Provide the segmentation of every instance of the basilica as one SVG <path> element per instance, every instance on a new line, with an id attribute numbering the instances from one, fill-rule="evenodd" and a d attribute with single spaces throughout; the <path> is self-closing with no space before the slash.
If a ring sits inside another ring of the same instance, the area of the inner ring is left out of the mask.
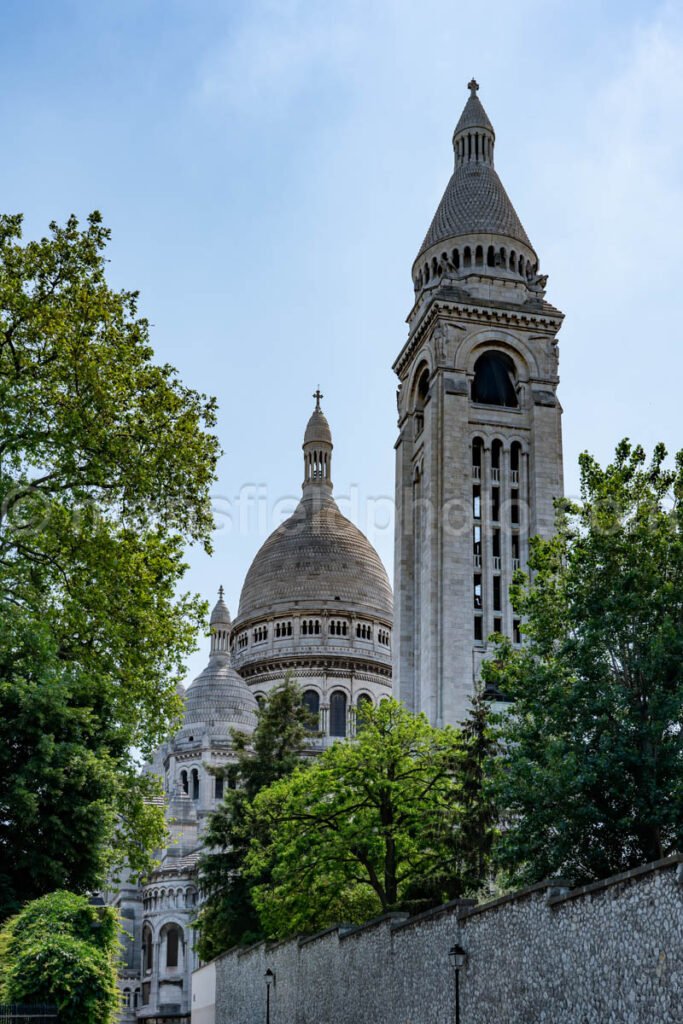
<path id="1" fill-rule="evenodd" d="M 383 563 L 365 536 L 340 512 L 333 494 L 333 440 L 318 391 L 303 437 L 303 479 L 300 505 L 257 551 L 243 584 L 236 617 L 232 622 L 221 591 L 212 613 L 209 664 L 186 690 L 183 727 L 158 750 L 148 769 L 163 780 L 171 839 L 153 875 L 142 885 L 126 880 L 110 897 L 122 915 L 125 948 L 120 980 L 123 999 L 122 1022 L 189 1023 L 192 1006 L 191 976 L 198 963 L 194 950 L 193 922 L 199 899 L 196 870 L 206 818 L 223 798 L 223 782 L 208 770 L 232 761 L 231 730 L 253 731 L 259 701 L 290 672 L 299 681 L 307 707 L 318 716 L 319 733 L 311 739 L 311 752 L 354 735 L 358 706 L 395 694 L 412 710 L 424 712 L 434 725 L 454 724 L 465 718 L 492 632 L 522 639 L 507 593 L 515 570 L 525 565 L 530 535 L 553 533 L 553 501 L 562 494 L 561 408 L 558 399 L 558 332 L 564 316 L 545 299 L 546 277 L 539 272 L 539 259 L 494 168 L 495 133 L 472 80 L 469 97 L 453 134 L 454 170 L 412 268 L 414 295 L 407 338 L 393 366 L 398 378 L 394 595 Z"/>

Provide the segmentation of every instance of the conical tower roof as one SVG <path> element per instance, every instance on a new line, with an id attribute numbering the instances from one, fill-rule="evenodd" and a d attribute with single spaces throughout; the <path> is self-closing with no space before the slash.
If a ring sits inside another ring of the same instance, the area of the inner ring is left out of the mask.
<path id="1" fill-rule="evenodd" d="M 495 133 L 491 122 L 478 96 L 478 84 L 473 80 L 468 86 L 470 90 L 470 96 L 466 103 L 454 132 L 454 137 L 464 131 L 475 128 L 485 128 L 495 136 Z"/>
<path id="2" fill-rule="evenodd" d="M 534 252 L 530 241 L 494 167 L 493 155 L 495 140 L 493 127 L 477 94 L 478 84 L 473 80 L 469 83 L 470 95 L 454 132 L 455 168 L 417 256 L 416 261 L 433 246 L 450 239 L 477 234 L 493 235 L 520 243 Z"/>

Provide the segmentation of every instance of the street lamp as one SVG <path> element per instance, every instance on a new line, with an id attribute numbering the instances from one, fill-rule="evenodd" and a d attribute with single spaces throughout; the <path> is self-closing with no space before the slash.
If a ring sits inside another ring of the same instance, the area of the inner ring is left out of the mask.
<path id="1" fill-rule="evenodd" d="M 275 980 L 275 974 L 269 967 L 266 971 L 264 976 L 266 985 L 266 1024 L 270 1024 L 270 994 L 271 986 Z"/>
<path id="2" fill-rule="evenodd" d="M 460 1024 L 460 999 L 459 982 L 460 970 L 465 967 L 467 959 L 467 955 L 464 949 L 458 943 L 449 949 L 449 957 L 452 961 L 455 972 L 455 1024 Z"/>

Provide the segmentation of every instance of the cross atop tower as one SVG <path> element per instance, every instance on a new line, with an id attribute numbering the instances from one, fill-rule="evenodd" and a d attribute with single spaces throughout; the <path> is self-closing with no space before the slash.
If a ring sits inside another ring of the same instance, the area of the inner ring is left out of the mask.
<path id="1" fill-rule="evenodd" d="M 316 410 L 319 411 L 320 409 L 320 400 L 324 397 L 319 388 L 318 388 L 312 397 L 316 398 Z"/>
<path id="2" fill-rule="evenodd" d="M 479 90 L 479 85 L 473 77 L 469 83 L 468 82 L 468 87 L 470 91 L 472 96 L 475 96 L 477 91 Z"/>
<path id="3" fill-rule="evenodd" d="M 219 594 L 219 600 L 223 600 L 224 596 L 224 589 L 222 585 L 221 585 L 218 592 Z"/>

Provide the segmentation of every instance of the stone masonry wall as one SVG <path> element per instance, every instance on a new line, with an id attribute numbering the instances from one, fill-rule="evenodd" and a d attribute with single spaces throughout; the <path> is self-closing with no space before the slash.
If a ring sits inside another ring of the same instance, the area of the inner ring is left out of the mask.
<path id="1" fill-rule="evenodd" d="M 413 919 L 393 914 L 358 928 L 338 927 L 308 938 L 227 953 L 216 960 L 216 1024 L 264 1024 L 266 997 L 264 974 L 269 967 L 276 975 L 271 994 L 271 1024 L 452 1024 L 455 1018 L 454 972 L 447 953 L 456 942 L 467 952 L 467 963 L 460 976 L 461 1024 L 681 1024 L 683 1020 L 683 857 L 674 857 L 580 889 L 570 890 L 560 881 L 551 881 L 479 907 L 468 901 L 458 901 Z"/>

